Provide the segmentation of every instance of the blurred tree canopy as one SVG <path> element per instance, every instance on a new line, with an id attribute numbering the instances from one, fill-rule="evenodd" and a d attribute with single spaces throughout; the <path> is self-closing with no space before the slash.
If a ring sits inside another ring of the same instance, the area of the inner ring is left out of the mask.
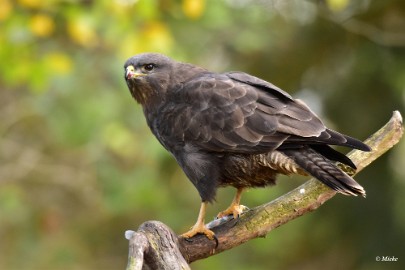
<path id="1" fill-rule="evenodd" d="M 305 101 L 333 128 L 363 139 L 383 125 L 395 108 L 405 113 L 405 2 L 400 0 L 375 1 L 369 0 L 181 0 L 0 0 L 0 269 L 123 269 L 126 264 L 128 243 L 124 236 L 124 230 L 135 229 L 146 220 L 156 219 L 166 223 L 179 233 L 184 232 L 194 223 L 200 202 L 198 194 L 171 157 L 158 143 L 148 130 L 141 111 L 129 94 L 123 79 L 123 64 L 128 57 L 141 52 L 154 51 L 216 71 L 242 70 L 272 82 Z M 405 144 L 401 143 L 395 149 L 362 172 L 357 178 L 367 191 L 367 199 L 338 196 L 317 211 L 272 232 L 266 240 L 255 240 L 233 250 L 193 264 L 193 269 L 398 269 L 404 269 L 405 233 L 405 181 Z M 253 207 L 275 198 L 301 183 L 303 178 L 281 177 L 275 188 L 249 191 L 243 198 L 243 204 Z M 230 203 L 234 190 L 228 188 L 220 191 L 217 201 L 209 210 L 208 216 L 213 217 Z M 394 256 L 400 259 L 394 263 L 376 262 L 375 256 Z"/>

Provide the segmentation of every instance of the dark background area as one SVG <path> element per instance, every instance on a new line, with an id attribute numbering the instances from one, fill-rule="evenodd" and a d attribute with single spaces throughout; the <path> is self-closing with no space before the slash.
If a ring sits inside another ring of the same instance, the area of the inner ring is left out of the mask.
<path id="1" fill-rule="evenodd" d="M 128 243 L 124 236 L 125 230 L 135 229 L 146 220 L 161 220 L 179 234 L 189 229 L 197 217 L 200 199 L 197 192 L 171 157 L 159 144 L 147 128 L 141 109 L 130 96 L 123 78 L 123 63 L 132 55 L 143 52 L 160 52 L 179 60 L 193 63 L 218 72 L 241 70 L 270 81 L 305 102 L 332 128 L 364 140 L 389 120 L 393 110 L 405 111 L 405 2 L 400 0 L 374 1 L 368 0 L 286 1 L 244 0 L 150 0 L 75 1 L 1 0 L 0 8 L 0 269 L 124 269 L 127 261 Z M 192 269 L 368 269 L 405 269 L 405 145 L 403 141 L 359 174 L 356 179 L 367 191 L 367 199 L 337 196 L 313 213 L 306 215 L 275 230 L 264 239 L 257 239 L 229 251 L 192 264 Z M 242 204 L 252 207 L 265 203 L 289 191 L 303 182 L 306 178 L 280 177 L 277 187 L 251 190 L 242 197 Z M 231 187 L 219 191 L 217 202 L 208 209 L 207 217 L 211 218 L 228 206 L 235 192 Z M 376 262 L 376 256 L 397 256 L 398 262 Z"/>

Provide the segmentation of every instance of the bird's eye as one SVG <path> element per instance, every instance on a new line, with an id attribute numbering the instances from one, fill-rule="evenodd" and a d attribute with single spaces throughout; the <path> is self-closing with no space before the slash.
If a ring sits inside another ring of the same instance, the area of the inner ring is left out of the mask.
<path id="1" fill-rule="evenodd" d="M 147 64 L 143 66 L 143 69 L 146 71 L 151 71 L 156 67 L 152 64 Z"/>

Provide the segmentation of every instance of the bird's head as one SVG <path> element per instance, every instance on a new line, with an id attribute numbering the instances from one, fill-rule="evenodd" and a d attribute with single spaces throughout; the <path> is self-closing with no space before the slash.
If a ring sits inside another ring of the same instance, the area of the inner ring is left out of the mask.
<path id="1" fill-rule="evenodd" d="M 170 78 L 173 68 L 173 66 L 176 62 L 169 58 L 161 54 L 153 53 L 142 53 L 144 54 L 139 54 L 132 57 L 127 60 L 124 66 L 125 72 L 125 79 L 132 96 L 140 103 L 144 105 L 149 102 L 164 97 L 170 82 Z"/>

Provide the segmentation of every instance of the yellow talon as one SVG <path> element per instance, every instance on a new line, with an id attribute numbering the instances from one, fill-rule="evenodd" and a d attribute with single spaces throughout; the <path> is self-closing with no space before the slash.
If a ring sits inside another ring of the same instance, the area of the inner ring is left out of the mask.
<path id="1" fill-rule="evenodd" d="M 232 215 L 234 219 L 238 218 L 245 210 L 249 209 L 249 208 L 243 205 L 231 204 L 227 209 L 219 213 L 218 214 L 216 218 L 219 219 L 227 216 Z"/>
<path id="2" fill-rule="evenodd" d="M 239 188 L 230 206 L 225 210 L 221 212 L 217 215 L 217 219 L 230 215 L 233 215 L 234 219 L 238 218 L 243 211 L 249 208 L 240 204 L 241 195 L 243 191 L 243 188 Z"/>
<path id="3" fill-rule="evenodd" d="M 213 240 L 215 237 L 215 233 L 207 228 L 204 223 L 206 208 L 206 202 L 203 202 L 201 205 L 200 211 L 196 224 L 187 232 L 181 235 L 182 237 L 186 238 L 190 238 L 196 235 L 197 234 L 202 234 L 206 235 L 208 239 Z"/>
<path id="4" fill-rule="evenodd" d="M 181 235 L 182 237 L 187 238 L 191 238 L 197 234 L 204 234 L 208 239 L 213 240 L 215 235 L 215 233 L 207 228 L 206 227 L 204 224 L 203 226 L 199 226 L 197 227 L 193 226 L 191 230 Z"/>

